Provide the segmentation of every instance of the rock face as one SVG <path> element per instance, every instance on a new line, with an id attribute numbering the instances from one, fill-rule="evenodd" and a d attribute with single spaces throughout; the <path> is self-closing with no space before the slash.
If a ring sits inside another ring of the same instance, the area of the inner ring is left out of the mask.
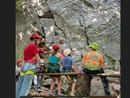
<path id="1" fill-rule="evenodd" d="M 27 0 L 21 5 L 22 11 L 24 13 L 18 12 L 16 12 L 16 58 L 22 58 L 23 54 L 22 54 L 24 46 L 29 42 L 29 34 L 30 36 L 32 30 L 38 29 L 42 34 L 46 36 L 47 43 L 51 46 L 51 43 L 59 43 L 60 38 L 64 39 L 65 45 L 66 48 L 70 48 L 71 49 L 76 48 L 79 54 L 79 56 L 72 57 L 76 60 L 78 60 L 78 64 L 80 64 L 81 60 L 81 53 L 82 55 L 86 52 L 86 48 L 90 42 L 97 42 L 99 45 L 99 50 L 103 55 L 105 61 L 106 69 L 109 68 L 110 71 L 106 70 L 106 72 L 111 73 L 111 71 L 119 71 L 120 69 L 120 34 L 121 36 L 120 27 L 120 0 Z M 44 30 L 41 28 L 44 27 Z"/>
<path id="2" fill-rule="evenodd" d="M 59 43 L 60 38 L 64 38 L 67 47 L 72 49 L 75 48 L 81 53 L 79 54 L 83 54 L 86 52 L 85 48 L 87 47 L 90 42 L 97 42 L 99 45 L 99 51 L 100 51 L 104 54 L 105 64 L 108 66 L 115 66 L 116 62 L 120 62 L 120 0 L 72 0 L 74 1 L 68 0 L 37 0 L 37 2 L 33 0 L 27 0 L 27 4 L 29 7 L 24 7 L 23 6 L 25 15 L 22 15 L 22 13 L 16 13 L 16 34 L 22 32 L 24 41 L 25 40 L 27 40 L 26 33 L 27 31 L 31 31 L 33 28 L 29 25 L 34 23 L 35 22 L 37 23 L 35 27 L 37 27 L 42 33 L 41 27 L 41 23 L 45 28 L 45 32 L 47 37 L 47 41 L 50 43 L 54 42 L 55 43 Z M 19 45 L 21 44 L 17 38 L 17 43 L 15 44 L 20 44 L 18 45 L 22 46 L 24 45 Z M 25 8 L 27 9 L 26 11 Z"/>

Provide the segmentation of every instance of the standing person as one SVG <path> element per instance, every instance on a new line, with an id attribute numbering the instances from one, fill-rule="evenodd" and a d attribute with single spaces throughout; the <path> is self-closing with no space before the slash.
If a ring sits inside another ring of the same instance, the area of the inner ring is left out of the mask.
<path id="1" fill-rule="evenodd" d="M 102 55 L 98 52 L 96 51 L 98 48 L 98 44 L 94 42 L 90 44 L 89 47 L 89 52 L 88 52 L 84 55 L 82 60 L 83 68 L 83 72 L 87 74 L 93 74 L 104 73 L 103 66 L 104 68 L 104 63 Z M 108 96 L 110 95 L 109 86 L 108 81 L 106 77 L 102 77 L 104 78 L 101 78 L 101 80 L 103 84 L 105 95 Z M 89 76 L 90 84 L 91 87 L 91 82 L 92 76 Z"/>
<path id="2" fill-rule="evenodd" d="M 61 53 L 60 55 L 59 50 L 60 46 L 57 44 L 53 44 L 52 46 L 53 52 L 50 54 L 49 58 L 49 62 L 47 68 L 47 72 L 50 73 L 60 73 L 61 62 L 62 58 Z M 61 96 L 62 96 L 61 91 L 62 81 L 61 76 L 54 76 L 56 75 L 50 77 L 52 77 L 52 82 L 50 87 L 50 91 L 49 95 L 53 96 L 53 93 L 52 92 L 54 87 L 56 83 L 56 78 L 58 81 L 58 95 Z"/>
<path id="3" fill-rule="evenodd" d="M 35 75 L 34 82 L 36 81 L 36 85 L 35 83 L 36 87 L 34 88 L 38 91 L 42 91 L 41 85 L 42 87 L 41 83 L 42 85 L 42 80 L 43 76 L 41 75 Z M 38 48 L 38 53 L 41 59 L 38 65 L 40 69 L 39 73 L 40 72 L 43 72 L 44 62 L 43 56 L 44 50 L 43 48 Z"/>
<path id="4" fill-rule="evenodd" d="M 40 61 L 40 58 L 38 52 L 37 47 L 40 42 L 40 36 L 37 34 L 35 33 L 31 35 L 30 38 L 31 42 L 24 48 L 24 63 L 21 68 L 21 71 L 20 76 L 17 83 L 16 88 L 16 98 L 20 98 L 20 96 L 27 96 L 29 92 L 30 88 L 31 90 L 32 80 L 34 79 L 34 75 L 37 70 L 37 68 L 36 63 Z"/>
<path id="5" fill-rule="evenodd" d="M 64 52 L 65 58 L 64 56 L 61 63 L 62 65 L 62 71 L 63 73 L 68 72 L 73 72 L 74 70 L 74 61 L 71 56 L 71 50 L 69 49 L 65 49 Z M 71 76 L 67 75 L 66 77 L 70 83 L 72 83 L 70 96 L 74 96 L 75 84 L 76 81 L 74 76 Z"/>
<path id="6" fill-rule="evenodd" d="M 16 63 L 17 63 L 16 67 L 16 71 L 15 75 L 16 81 L 17 82 L 20 75 L 22 63 L 22 60 L 20 59 L 18 59 Z"/>

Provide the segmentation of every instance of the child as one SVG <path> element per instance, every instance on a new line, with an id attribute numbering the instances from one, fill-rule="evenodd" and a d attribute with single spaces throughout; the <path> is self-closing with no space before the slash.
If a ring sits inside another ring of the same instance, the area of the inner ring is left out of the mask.
<path id="1" fill-rule="evenodd" d="M 20 75 L 21 68 L 22 64 L 22 60 L 20 59 L 18 59 L 16 63 L 17 63 L 16 67 L 16 71 L 15 76 L 16 82 L 17 82 Z"/>
<path id="2" fill-rule="evenodd" d="M 71 56 L 71 50 L 69 49 L 65 49 L 64 52 L 65 58 L 64 56 L 61 63 L 62 65 L 62 71 L 63 73 L 68 72 L 73 72 L 74 70 L 74 62 Z M 68 81 L 72 83 L 70 96 L 74 96 L 75 84 L 76 81 L 74 76 L 69 76 L 71 77 L 67 76 L 65 77 L 69 80 Z"/>
<path id="3" fill-rule="evenodd" d="M 36 89 L 38 91 L 42 91 L 41 85 L 43 76 L 39 75 L 35 75 L 34 79 L 34 83 L 36 86 L 35 90 Z M 44 49 L 42 48 L 38 48 L 38 53 L 41 59 L 38 65 L 40 69 L 39 71 L 40 73 L 43 72 L 43 66 L 44 68 L 43 64 L 44 66 L 44 61 L 43 57 Z"/>

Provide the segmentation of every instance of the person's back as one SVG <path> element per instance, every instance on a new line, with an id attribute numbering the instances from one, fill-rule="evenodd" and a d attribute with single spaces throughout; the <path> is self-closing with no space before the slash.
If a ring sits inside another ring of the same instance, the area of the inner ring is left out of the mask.
<path id="1" fill-rule="evenodd" d="M 51 63 L 58 64 L 59 60 L 58 56 L 54 55 L 50 55 L 49 60 L 48 59 L 49 63 Z"/>
<path id="2" fill-rule="evenodd" d="M 61 64 L 62 62 L 62 66 L 63 70 L 65 68 L 70 68 L 70 70 L 73 64 L 74 64 L 73 60 L 70 56 L 67 56 L 63 57 L 62 61 Z"/>
<path id="3" fill-rule="evenodd" d="M 103 65 L 103 58 L 101 54 L 95 51 L 89 51 L 91 52 L 87 52 L 84 56 L 82 62 L 84 64 L 83 68 L 86 68 L 96 70 L 102 65 Z"/>
<path id="4" fill-rule="evenodd" d="M 94 42 L 90 44 L 89 47 L 89 52 L 88 52 L 84 55 L 82 60 L 83 68 L 83 72 L 87 74 L 93 74 L 104 73 L 104 68 L 103 70 L 104 64 L 102 55 L 98 52 L 96 51 L 98 48 L 98 44 Z M 109 86 L 108 81 L 106 77 L 102 77 L 101 80 L 103 84 L 105 95 L 108 95 L 106 96 L 110 95 Z M 91 83 L 92 78 L 94 77 L 90 76 L 89 75 L 89 80 L 90 82 L 88 82 Z M 92 85 L 90 84 L 89 84 L 89 88 L 92 88 L 90 86 Z M 90 94 L 90 91 L 89 92 Z"/>

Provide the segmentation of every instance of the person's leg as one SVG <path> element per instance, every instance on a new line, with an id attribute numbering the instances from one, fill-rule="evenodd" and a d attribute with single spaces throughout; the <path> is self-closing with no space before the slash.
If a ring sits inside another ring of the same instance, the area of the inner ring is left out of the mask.
<path id="1" fill-rule="evenodd" d="M 34 77 L 33 81 L 35 86 L 37 85 L 37 75 L 34 75 Z"/>
<path id="2" fill-rule="evenodd" d="M 58 94 L 62 93 L 61 92 L 62 81 L 61 76 L 56 78 L 58 79 Z"/>
<path id="3" fill-rule="evenodd" d="M 103 84 L 105 95 L 108 96 L 110 95 L 109 84 L 108 83 L 108 79 L 106 77 L 102 77 L 101 80 Z"/>
<path id="4" fill-rule="evenodd" d="M 24 76 L 20 76 L 16 85 L 16 93 L 15 91 L 16 95 L 16 98 L 18 98 L 18 97 L 20 93 L 23 81 L 24 80 Z"/>
<path id="5" fill-rule="evenodd" d="M 68 81 L 69 85 L 71 81 L 69 75 L 66 75 L 66 77 Z"/>
<path id="6" fill-rule="evenodd" d="M 31 90 L 32 80 L 34 79 L 34 75 L 33 75 L 27 74 L 29 75 L 25 75 L 24 78 L 23 82 L 20 93 L 18 98 L 20 98 L 20 96 L 27 96 L 29 92 L 30 88 Z"/>
<path id="7" fill-rule="evenodd" d="M 37 87 L 38 87 L 42 86 L 40 84 L 41 80 L 41 76 L 38 76 L 37 79 Z"/>
<path id="8" fill-rule="evenodd" d="M 56 77 L 52 77 L 52 81 L 50 89 L 50 92 L 51 94 L 56 83 Z"/>
<path id="9" fill-rule="evenodd" d="M 89 76 L 89 94 L 90 96 L 91 88 L 91 81 L 93 77 L 91 76 Z"/>
<path id="10" fill-rule="evenodd" d="M 101 77 L 101 80 L 103 84 L 105 95 L 108 96 L 110 95 L 109 85 L 107 77 Z M 100 70 L 100 73 L 104 73 L 104 71 L 102 67 Z"/>
<path id="11" fill-rule="evenodd" d="M 74 94 L 75 86 L 75 82 L 73 82 L 71 88 L 71 93 L 73 97 Z"/>

